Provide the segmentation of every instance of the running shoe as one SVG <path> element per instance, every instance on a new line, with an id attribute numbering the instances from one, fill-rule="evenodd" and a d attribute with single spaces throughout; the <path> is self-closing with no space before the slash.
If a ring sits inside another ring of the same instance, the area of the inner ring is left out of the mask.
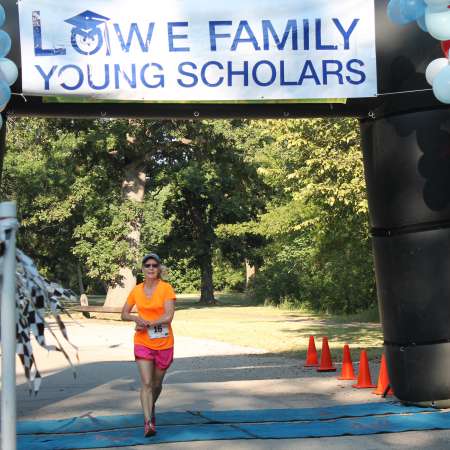
<path id="1" fill-rule="evenodd" d="M 147 421 L 147 419 L 144 423 L 144 436 L 146 437 L 150 437 L 156 434 L 156 429 L 154 425 L 151 421 Z"/>

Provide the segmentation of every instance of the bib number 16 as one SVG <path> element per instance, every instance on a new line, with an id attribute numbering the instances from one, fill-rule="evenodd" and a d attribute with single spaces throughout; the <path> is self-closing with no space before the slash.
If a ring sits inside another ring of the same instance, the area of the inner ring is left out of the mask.
<path id="1" fill-rule="evenodd" d="M 165 324 L 163 326 L 162 324 L 158 325 L 149 327 L 148 332 L 150 338 L 153 339 L 164 338 L 169 336 L 169 331 L 168 326 L 169 325 Z"/>

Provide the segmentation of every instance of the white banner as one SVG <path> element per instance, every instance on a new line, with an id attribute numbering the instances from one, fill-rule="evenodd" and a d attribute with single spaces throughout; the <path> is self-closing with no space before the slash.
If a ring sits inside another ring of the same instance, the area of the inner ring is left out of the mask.
<path id="1" fill-rule="evenodd" d="M 79 0 L 71 2 L 60 0 L 19 0 L 23 92 L 34 96 L 65 95 L 118 100 L 177 101 L 274 100 L 370 97 L 377 94 L 374 0 L 228 0 L 219 2 L 208 0 Z"/>

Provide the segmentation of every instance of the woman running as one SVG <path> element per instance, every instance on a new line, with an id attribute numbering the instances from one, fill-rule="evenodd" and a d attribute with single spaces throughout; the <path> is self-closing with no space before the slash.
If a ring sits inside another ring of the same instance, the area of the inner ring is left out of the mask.
<path id="1" fill-rule="evenodd" d="M 122 320 L 136 322 L 136 332 L 134 338 L 134 353 L 141 380 L 140 398 L 144 415 L 144 435 L 148 437 L 156 434 L 155 405 L 162 389 L 162 382 L 166 372 L 173 360 L 174 340 L 171 324 L 174 315 L 176 295 L 171 285 L 161 279 L 161 259 L 157 254 L 151 253 L 144 256 L 142 263 L 142 268 L 144 276 L 144 282 L 137 285 L 130 293 L 123 307 L 121 316 Z M 136 306 L 137 314 L 131 314 L 132 308 Z"/>

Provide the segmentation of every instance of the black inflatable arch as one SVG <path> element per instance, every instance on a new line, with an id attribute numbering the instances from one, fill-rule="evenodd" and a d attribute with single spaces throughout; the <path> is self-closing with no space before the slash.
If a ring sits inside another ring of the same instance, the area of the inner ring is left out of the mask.
<path id="1" fill-rule="evenodd" d="M 161 104 L 111 103 L 73 104 L 44 103 L 41 98 L 14 95 L 5 115 L 61 117 L 126 117 L 186 119 L 193 118 L 290 118 L 332 116 L 354 116 L 360 119 L 375 261 L 379 305 L 383 328 L 389 375 L 396 395 L 402 402 L 437 407 L 450 407 L 450 112 L 448 106 L 440 104 L 434 97 L 425 80 L 424 72 L 429 62 L 441 56 L 440 43 L 414 25 L 399 27 L 390 23 L 386 16 L 386 0 L 376 0 L 376 36 L 379 97 L 349 100 L 346 104 L 213 104 Z M 21 68 L 16 0 L 3 0 L 8 20 L 5 29 L 12 35 L 13 47 L 10 56 Z M 12 90 L 20 94 L 21 88 L 19 81 Z"/>

